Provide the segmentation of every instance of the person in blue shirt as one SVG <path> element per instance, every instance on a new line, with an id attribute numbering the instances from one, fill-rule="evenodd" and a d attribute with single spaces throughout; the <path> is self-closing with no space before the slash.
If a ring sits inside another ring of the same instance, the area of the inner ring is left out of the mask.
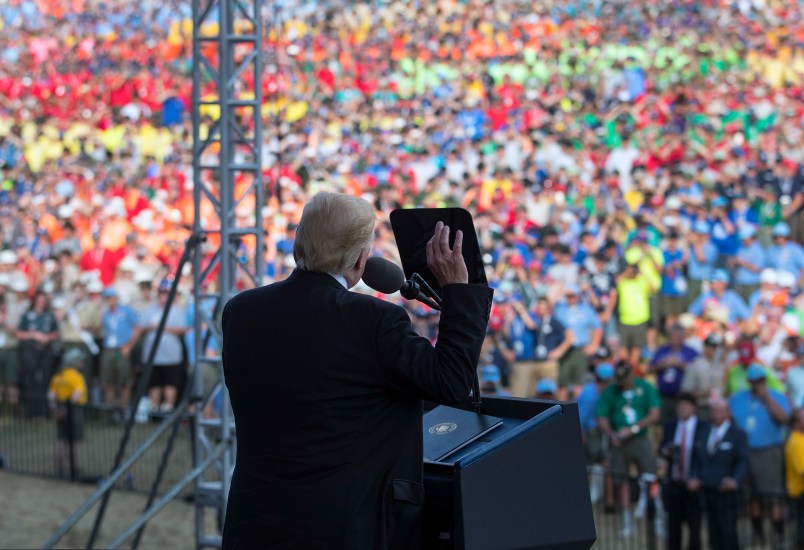
<path id="1" fill-rule="evenodd" d="M 589 363 L 587 357 L 593 355 L 600 346 L 603 333 L 603 328 L 596 311 L 587 303 L 581 300 L 580 293 L 580 287 L 576 284 L 568 284 L 565 288 L 565 299 L 557 304 L 554 309 L 554 316 L 559 321 L 571 332 L 573 337 L 572 346 L 561 358 L 559 366 L 559 398 L 563 400 L 570 394 L 574 394 L 575 388 L 583 383 L 587 374 Z"/>
<path id="2" fill-rule="evenodd" d="M 120 304 L 117 292 L 111 287 L 103 291 L 102 296 L 106 299 L 107 305 L 101 316 L 101 324 L 103 339 L 103 348 L 100 358 L 100 379 L 103 391 L 104 401 L 107 405 L 118 405 L 125 408 L 128 404 L 132 384 L 130 354 L 135 341 L 135 334 L 138 321 L 137 315 L 130 307 Z"/>
<path id="3" fill-rule="evenodd" d="M 595 410 L 600 396 L 603 391 L 611 382 L 614 376 L 614 368 L 609 362 L 603 362 L 596 365 L 594 371 L 594 380 L 585 383 L 578 395 L 577 402 L 586 457 L 590 473 L 590 494 L 593 505 L 604 495 L 605 464 L 607 457 L 603 434 L 598 428 Z M 606 509 L 614 510 L 614 494 L 610 479 L 605 489 L 605 495 Z"/>
<path id="4" fill-rule="evenodd" d="M 791 409 L 787 398 L 783 393 L 768 389 L 766 380 L 767 376 L 766 368 L 756 363 L 748 367 L 747 374 L 750 388 L 736 393 L 728 400 L 735 424 L 747 433 L 749 450 L 749 485 L 753 495 L 783 495 L 785 490 L 783 467 L 783 446 L 785 439 L 785 425 L 789 420 Z M 749 510 L 751 519 L 754 545 L 765 546 L 761 500 L 756 496 L 751 500 Z M 785 511 L 783 502 L 773 498 L 771 516 L 777 541 L 784 541 L 784 525 Z"/>
<path id="5" fill-rule="evenodd" d="M 688 288 L 688 283 L 684 273 L 684 268 L 688 260 L 688 251 L 679 248 L 678 233 L 672 231 L 668 234 L 663 253 L 664 259 L 660 292 L 659 315 L 664 322 L 664 326 L 671 326 L 675 324 L 679 315 L 686 310 L 686 296 Z"/>
<path id="6" fill-rule="evenodd" d="M 766 261 L 765 250 L 756 239 L 756 228 L 752 225 L 746 225 L 741 227 L 738 233 L 741 245 L 737 253 L 730 261 L 731 267 L 736 270 L 735 277 L 735 289 L 744 301 L 748 301 L 754 292 L 759 288 L 761 271 L 766 267 Z"/>
<path id="7" fill-rule="evenodd" d="M 699 296 L 692 304 L 689 309 L 689 312 L 698 317 L 702 316 L 706 308 L 713 304 L 725 307 L 728 311 L 728 323 L 730 324 L 744 320 L 750 316 L 750 310 L 747 305 L 739 295 L 733 291 L 727 289 L 729 281 L 729 275 L 725 270 L 717 269 L 714 272 L 710 280 L 710 291 Z"/>
<path id="8" fill-rule="evenodd" d="M 774 244 L 768 248 L 767 254 L 768 262 L 768 266 L 780 271 L 786 271 L 792 273 L 797 281 L 801 276 L 801 274 L 804 269 L 804 249 L 797 243 L 789 240 L 791 231 L 788 223 L 780 222 L 775 225 L 772 232 Z"/>
<path id="9" fill-rule="evenodd" d="M 710 279 L 718 256 L 718 250 L 711 242 L 709 238 L 709 224 L 699 220 L 693 226 L 693 230 L 689 237 L 688 268 L 688 290 L 687 294 L 688 300 L 693 301 L 700 295 L 703 282 Z"/>
<path id="10" fill-rule="evenodd" d="M 509 393 L 502 389 L 502 380 L 500 368 L 493 364 L 488 364 L 481 367 L 479 377 L 480 391 L 481 395 L 511 396 Z"/>
<path id="11" fill-rule="evenodd" d="M 718 250 L 719 258 L 719 265 L 724 265 L 730 258 L 734 256 L 739 247 L 734 224 L 729 219 L 727 213 L 728 200 L 723 197 L 716 197 L 711 204 L 711 232 L 712 242 Z"/>
<path id="12" fill-rule="evenodd" d="M 741 227 L 747 225 L 759 226 L 759 217 L 757 211 L 751 206 L 747 196 L 743 193 L 736 193 L 733 198 L 731 211 L 729 211 L 729 220 L 737 227 Z"/>

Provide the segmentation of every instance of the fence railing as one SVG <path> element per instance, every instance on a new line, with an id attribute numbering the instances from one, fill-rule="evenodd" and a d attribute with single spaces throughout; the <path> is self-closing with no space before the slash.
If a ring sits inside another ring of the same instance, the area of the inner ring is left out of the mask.
<path id="1" fill-rule="evenodd" d="M 12 472 L 50 478 L 60 478 L 77 482 L 98 483 L 110 472 L 122 433 L 122 410 L 101 405 L 75 406 L 51 406 L 44 397 L 23 396 L 17 404 L 0 403 L 0 467 Z M 630 478 L 632 529 L 630 533 L 623 533 L 625 516 L 619 504 L 619 494 L 614 494 L 614 507 L 610 508 L 613 477 L 605 471 L 593 469 L 588 473 L 594 499 L 593 506 L 598 539 L 594 549 L 650 550 L 666 548 L 669 525 L 661 503 L 662 483 L 645 484 Z M 796 525 L 796 515 L 803 503 L 780 495 L 755 495 L 743 489 L 737 525 L 741 548 L 796 548 L 797 530 L 804 527 Z M 752 545 L 751 523 L 748 514 L 748 502 L 755 496 L 761 498 L 766 517 L 772 502 L 782 503 L 786 508 L 785 541 L 775 541 L 769 517 L 765 518 L 766 545 Z M 118 488 L 147 494 L 156 475 L 167 438 L 163 436 L 132 468 L 117 484 Z M 187 427 L 180 429 L 161 485 L 163 489 L 171 486 L 192 469 L 192 432 L 188 417 Z M 133 428 L 130 449 L 134 449 L 149 435 L 161 417 L 146 417 Z M 701 527 L 703 548 L 709 548 L 705 515 Z M 192 497 L 192 488 L 180 492 L 180 497 Z M 641 494 L 647 495 L 642 508 L 639 503 Z"/>
<path id="2" fill-rule="evenodd" d="M 45 397 L 23 395 L 16 404 L 0 403 L 0 466 L 12 472 L 95 484 L 109 474 L 120 442 L 125 411 L 119 408 L 95 405 L 50 404 Z M 162 453 L 167 443 L 167 437 L 163 437 L 148 451 L 117 484 L 117 488 L 147 493 L 156 475 Z M 186 428 L 180 429 L 161 486 L 170 487 L 192 468 L 192 432 L 188 418 Z M 129 449 L 135 449 L 153 430 L 153 423 L 161 420 L 159 416 L 146 415 L 133 429 Z M 189 488 L 181 494 L 186 497 L 192 494 Z"/>

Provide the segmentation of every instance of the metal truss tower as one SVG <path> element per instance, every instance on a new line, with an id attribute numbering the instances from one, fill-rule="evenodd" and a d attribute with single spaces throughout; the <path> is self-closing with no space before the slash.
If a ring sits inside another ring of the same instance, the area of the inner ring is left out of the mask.
<path id="1" fill-rule="evenodd" d="M 195 214 L 194 235 L 201 240 L 193 259 L 194 309 L 195 351 L 196 363 L 191 400 L 196 402 L 194 428 L 194 467 L 199 467 L 216 455 L 211 468 L 195 481 L 196 548 L 221 546 L 221 533 L 236 452 L 234 421 L 223 377 L 220 353 L 209 344 L 222 341 L 219 320 L 225 302 L 236 293 L 241 282 L 248 286 L 260 286 L 264 270 L 262 209 L 263 201 L 262 168 L 262 0 L 192 0 L 193 31 L 193 169 Z M 206 419 L 204 412 L 213 401 L 218 413 Z M 204 378 L 215 380 L 212 387 L 203 387 Z"/>
<path id="2" fill-rule="evenodd" d="M 138 460 L 146 454 L 164 434 L 169 434 L 143 513 L 105 546 L 116 549 L 130 539 L 132 549 L 138 548 L 146 524 L 187 486 L 194 484 L 196 548 L 221 548 L 223 522 L 236 453 L 236 438 L 233 415 L 224 383 L 220 347 L 213 344 L 222 342 L 219 320 L 224 304 L 241 288 L 260 286 L 264 269 L 262 209 L 263 203 L 262 166 L 262 0 L 193 0 L 193 101 L 192 109 L 193 141 L 194 225 L 169 292 L 168 302 L 155 333 L 155 341 L 134 394 L 133 403 L 111 472 L 99 484 L 99 488 L 52 533 L 41 547 L 52 548 L 98 503 L 97 513 L 86 548 L 92 549 L 98 541 L 112 490 Z M 190 387 L 176 407 L 136 449 L 126 456 L 137 406 L 153 367 L 156 347 L 165 331 L 168 314 L 176 295 L 179 278 L 187 261 L 193 266 L 194 358 Z M 193 417 L 193 468 L 160 495 L 159 489 L 178 432 L 189 412 Z"/>

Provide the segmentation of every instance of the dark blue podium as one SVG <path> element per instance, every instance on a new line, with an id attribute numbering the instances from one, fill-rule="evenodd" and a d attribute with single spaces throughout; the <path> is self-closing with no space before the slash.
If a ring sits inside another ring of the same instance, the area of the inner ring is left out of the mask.
<path id="1" fill-rule="evenodd" d="M 596 539 L 577 404 L 498 397 L 483 397 L 484 413 L 505 419 L 503 425 L 439 462 L 424 462 L 425 508 L 425 540 L 427 548 L 466 550 L 545 549 L 588 550 Z"/>

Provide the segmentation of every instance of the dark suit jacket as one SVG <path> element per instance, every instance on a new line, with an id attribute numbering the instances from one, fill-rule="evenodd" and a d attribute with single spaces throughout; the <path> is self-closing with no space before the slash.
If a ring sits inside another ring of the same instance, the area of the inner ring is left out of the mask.
<path id="1" fill-rule="evenodd" d="M 667 475 L 668 480 L 672 480 L 676 459 L 677 461 L 678 451 L 675 447 L 674 441 L 678 423 L 678 419 L 672 419 L 665 423 L 661 442 L 659 448 L 659 455 L 668 461 Z M 697 422 L 693 440 L 687 444 L 692 445 L 690 462 L 692 463 L 694 455 L 700 446 L 700 435 L 708 428 L 708 424 L 699 419 Z M 692 467 L 690 463 L 687 479 L 691 477 Z"/>
<path id="2" fill-rule="evenodd" d="M 442 289 L 443 309 L 436 346 L 413 332 L 407 312 L 400 306 L 348 291 L 329 275 L 297 270 L 285 281 L 241 293 L 228 302 L 223 313 L 223 365 L 237 427 L 238 447 L 223 536 L 224 548 L 367 548 L 412 548 L 421 545 L 422 473 L 422 399 L 451 404 L 467 402 L 487 324 L 493 290 L 480 285 L 449 285 Z"/>
<path id="3" fill-rule="evenodd" d="M 709 437 L 712 426 L 707 426 L 700 434 L 700 440 L 693 454 L 691 472 L 693 477 L 700 479 L 705 488 L 717 488 L 724 477 L 731 477 L 740 485 L 744 484 L 748 471 L 748 447 L 747 436 L 745 432 L 732 423 L 716 450 L 714 454 L 710 454 L 707 447 Z"/>

